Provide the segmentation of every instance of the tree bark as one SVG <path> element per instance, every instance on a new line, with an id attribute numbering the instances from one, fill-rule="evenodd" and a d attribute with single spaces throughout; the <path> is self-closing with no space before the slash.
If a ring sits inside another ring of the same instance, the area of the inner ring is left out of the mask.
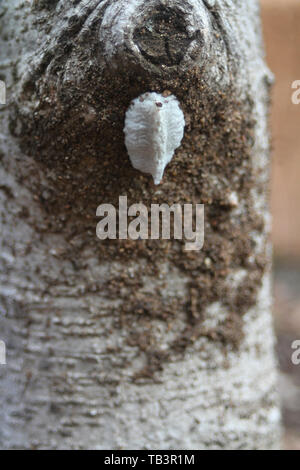
<path id="1" fill-rule="evenodd" d="M 270 449 L 279 447 L 280 431 L 271 314 L 270 273 L 271 256 L 268 198 L 269 164 L 268 114 L 269 88 L 273 78 L 264 63 L 258 2 L 254 0 L 35 0 L 3 0 L 0 6 L 0 79 L 6 82 L 8 104 L 1 106 L 0 185 L 1 234 L 0 339 L 6 342 L 7 366 L 1 366 L 1 411 L 0 444 L 2 448 L 75 449 Z M 127 196 L 129 203 L 205 204 L 205 244 L 201 251 L 187 252 L 179 240 L 97 240 L 96 235 L 96 207 L 104 202 L 118 206 L 119 196 Z M 154 185 L 151 177 L 132 168 L 124 144 L 124 119 L 131 100 L 149 91 L 176 95 L 185 116 L 185 135 L 159 186 Z"/>

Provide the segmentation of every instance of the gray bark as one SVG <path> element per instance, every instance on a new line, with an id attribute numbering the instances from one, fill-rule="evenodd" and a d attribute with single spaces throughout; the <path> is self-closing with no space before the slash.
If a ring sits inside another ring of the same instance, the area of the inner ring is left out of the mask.
<path id="1" fill-rule="evenodd" d="M 1 222 L 0 339 L 7 343 L 7 366 L 0 366 L 1 382 L 0 448 L 87 449 L 175 449 L 270 449 L 279 447 L 280 432 L 271 313 L 270 275 L 271 253 L 269 242 L 270 221 L 267 194 L 269 171 L 269 148 L 267 118 L 271 75 L 264 63 L 258 2 L 254 0 L 125 0 L 38 0 L 34 1 L 2 0 L 0 7 L 0 77 L 7 85 L 7 105 L 1 105 L 0 174 L 0 210 Z M 205 203 L 205 244 L 202 252 L 185 252 L 180 241 L 99 241 L 96 237 L 96 207 L 102 203 L 116 204 L 120 195 L 127 195 L 129 203 Z M 155 188 L 149 176 L 132 169 L 124 144 L 124 115 L 132 99 L 148 91 L 171 92 L 178 98 L 186 118 L 185 138 L 165 173 L 162 184 Z"/>

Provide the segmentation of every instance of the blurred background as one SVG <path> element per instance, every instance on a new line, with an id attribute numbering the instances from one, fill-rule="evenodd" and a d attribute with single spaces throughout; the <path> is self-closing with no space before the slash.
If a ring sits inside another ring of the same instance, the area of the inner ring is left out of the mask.
<path id="1" fill-rule="evenodd" d="M 300 340 L 300 105 L 293 104 L 291 98 L 293 93 L 292 84 L 295 80 L 300 80 L 300 0 L 261 0 L 264 32 L 268 65 L 275 75 L 276 81 L 273 91 L 272 125 L 273 147 L 272 199 L 275 276 L 275 306 L 274 311 L 278 342 L 277 348 L 280 367 L 280 383 L 285 431 L 285 448 L 300 450 L 300 366 L 293 365 L 291 359 L 292 350 L 291 345 L 294 340 Z"/>

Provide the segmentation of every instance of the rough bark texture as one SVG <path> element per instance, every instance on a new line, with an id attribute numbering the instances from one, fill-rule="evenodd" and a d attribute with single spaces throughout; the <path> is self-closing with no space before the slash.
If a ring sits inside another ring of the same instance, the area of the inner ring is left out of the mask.
<path id="1" fill-rule="evenodd" d="M 250 0 L 115 0 L 39 0 L 33 1 L 3 0 L 0 6 L 0 78 L 7 83 L 8 104 L 1 107 L 1 259 L 1 339 L 7 342 L 7 366 L 1 366 L 1 415 L 0 442 L 2 448 L 88 448 L 125 449 L 134 448 L 237 449 L 278 448 L 280 433 L 271 319 L 269 221 L 267 197 L 269 162 L 267 114 L 271 76 L 265 65 L 262 51 L 258 1 Z M 118 205 L 119 195 L 127 195 L 129 203 L 205 203 L 205 244 L 202 252 L 186 252 L 181 241 L 99 241 L 96 237 L 96 207 L 103 202 Z M 133 169 L 125 149 L 123 130 L 125 113 L 132 99 L 148 91 L 172 93 L 179 99 L 186 120 L 185 139 L 167 168 L 161 185 L 155 188 L 151 177 Z"/>

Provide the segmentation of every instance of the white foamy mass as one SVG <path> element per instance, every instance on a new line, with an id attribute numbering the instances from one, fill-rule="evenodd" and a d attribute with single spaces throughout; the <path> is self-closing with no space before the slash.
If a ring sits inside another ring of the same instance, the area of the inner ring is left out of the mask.
<path id="1" fill-rule="evenodd" d="M 180 145 L 184 135 L 185 119 L 177 99 L 174 95 L 166 96 L 156 93 L 145 93 L 133 101 L 126 114 L 124 131 L 125 135 L 125 142 L 131 162 L 134 168 L 145 173 L 150 173 L 153 177 L 155 184 L 159 184 L 162 179 L 166 165 L 172 160 L 175 151 Z"/>

